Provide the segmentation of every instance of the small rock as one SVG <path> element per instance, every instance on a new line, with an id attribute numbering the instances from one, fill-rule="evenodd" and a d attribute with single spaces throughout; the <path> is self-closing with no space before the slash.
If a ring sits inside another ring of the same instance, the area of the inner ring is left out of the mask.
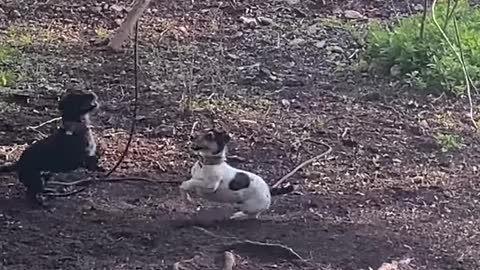
<path id="1" fill-rule="evenodd" d="M 325 48 L 326 44 L 326 40 L 320 40 L 322 41 L 318 41 L 313 45 L 316 47 L 320 49 Z"/>
<path id="2" fill-rule="evenodd" d="M 317 24 L 312 24 L 314 25 L 309 26 L 306 31 L 307 31 L 308 34 L 312 35 L 316 33 L 318 29 Z"/>
<path id="3" fill-rule="evenodd" d="M 396 77 L 400 75 L 401 73 L 401 69 L 400 65 L 396 64 L 397 65 L 393 65 L 390 69 L 390 75 L 394 77 Z"/>
<path id="4" fill-rule="evenodd" d="M 290 45 L 294 46 L 297 45 L 301 45 L 306 43 L 305 39 L 301 38 L 297 38 L 295 39 L 291 41 L 290 40 Z"/>
<path id="5" fill-rule="evenodd" d="M 101 13 L 102 9 L 100 6 L 93 6 L 92 8 L 91 6 L 91 11 L 95 13 Z"/>
<path id="6" fill-rule="evenodd" d="M 114 20 L 117 25 L 120 26 L 122 23 L 123 21 L 124 20 L 119 18 Z"/>
<path id="7" fill-rule="evenodd" d="M 257 25 L 257 20 L 254 18 L 250 18 L 242 16 L 239 18 L 241 22 L 250 26 L 254 26 Z"/>
<path id="8" fill-rule="evenodd" d="M 284 107 L 289 107 L 290 106 L 290 102 L 288 100 L 284 99 L 282 99 L 281 102 Z"/>
<path id="9" fill-rule="evenodd" d="M 113 4 L 110 8 L 116 12 L 122 12 L 125 8 L 119 5 L 115 4 Z"/>
<path id="10" fill-rule="evenodd" d="M 300 0 L 286 0 L 286 2 L 290 5 L 294 5 L 300 3 Z"/>
<path id="11" fill-rule="evenodd" d="M 414 5 L 413 9 L 416 11 L 423 11 L 424 8 L 422 4 L 417 4 L 415 5 Z"/>
<path id="12" fill-rule="evenodd" d="M 344 17 L 348 19 L 357 19 L 362 20 L 367 18 L 359 12 L 354 10 L 345 10 L 344 13 Z"/>
<path id="13" fill-rule="evenodd" d="M 419 120 L 419 125 L 424 128 L 427 129 L 431 128 L 430 127 L 427 121 L 425 120 L 421 120 L 420 122 Z"/>

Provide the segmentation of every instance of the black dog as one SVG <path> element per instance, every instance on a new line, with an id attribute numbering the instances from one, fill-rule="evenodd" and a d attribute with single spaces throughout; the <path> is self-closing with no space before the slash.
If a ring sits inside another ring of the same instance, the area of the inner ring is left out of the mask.
<path id="1" fill-rule="evenodd" d="M 47 180 L 43 174 L 67 172 L 83 167 L 89 170 L 104 171 L 98 164 L 98 156 L 96 144 L 93 138 L 92 133 L 89 127 L 90 122 L 89 118 L 89 114 L 100 106 L 94 93 L 81 91 L 75 91 L 67 94 L 59 103 L 59 108 L 62 118 L 62 127 L 55 133 L 46 138 L 36 142 L 30 146 L 23 152 L 18 161 L 12 164 L 8 164 L 0 167 L 0 173 L 12 172 L 16 172 L 21 183 L 27 188 L 26 197 L 29 202 L 38 206 L 44 204 L 38 199 L 37 195 L 46 191 L 45 186 Z"/>

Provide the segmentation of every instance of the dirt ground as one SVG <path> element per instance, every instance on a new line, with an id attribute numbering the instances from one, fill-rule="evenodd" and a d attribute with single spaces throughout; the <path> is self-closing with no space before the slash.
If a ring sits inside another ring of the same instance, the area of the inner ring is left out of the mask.
<path id="1" fill-rule="evenodd" d="M 480 269 L 480 255 L 478 166 L 480 151 L 477 134 L 468 121 L 466 99 L 454 101 L 443 96 L 417 95 L 403 84 L 355 72 L 355 66 L 362 51 L 362 21 L 347 25 L 341 19 L 345 10 L 355 10 L 370 18 L 388 19 L 415 12 L 422 1 L 190 1 L 154 1 L 142 18 L 140 28 L 141 89 L 137 131 L 129 154 L 115 175 L 149 176 L 160 181 L 181 181 L 187 179 L 194 158 L 188 150 L 188 139 L 193 123 L 199 121 L 198 128 L 208 127 L 212 118 L 234 135 L 229 154 L 239 156 L 233 165 L 258 173 L 271 184 L 302 162 L 327 150 L 314 141 L 327 143 L 333 150 L 330 154 L 299 171 L 288 181 L 299 186 L 297 192 L 275 198 L 273 208 L 259 220 L 230 222 L 220 219 L 234 209 L 197 199 L 200 211 L 181 202 L 176 184 L 128 182 L 99 184 L 76 196 L 51 200 L 53 207 L 50 211 L 29 209 L 23 202 L 23 188 L 13 175 L 0 175 L 0 269 L 170 269 L 178 261 L 183 269 L 220 269 L 222 251 L 231 250 L 236 256 L 237 269 L 340 269 L 344 270 L 377 269 L 383 262 L 411 258 L 410 269 Z M 22 52 L 13 66 L 25 75 L 12 88 L 0 90 L 0 160 L 14 161 L 25 146 L 56 128 L 56 123 L 28 129 L 57 116 L 56 101 L 65 89 L 76 87 L 91 89 L 99 95 L 103 108 L 93 116 L 97 138 L 103 150 L 102 164 L 109 169 L 118 160 L 128 137 L 133 96 L 133 52 L 130 47 L 119 53 L 96 50 L 95 43 L 108 35 L 126 14 L 123 4 L 115 1 L 58 0 L 42 1 L 25 0 L 0 2 L 1 39 Z M 246 240 L 282 244 L 295 250 L 304 260 L 298 261 L 272 247 L 234 246 Z M 443 138 L 457 138 L 456 148 L 443 152 L 439 134 L 447 134 Z M 61 176 L 70 180 L 84 177 L 86 172 L 80 171 Z M 256 24 L 248 18 L 259 18 Z"/>

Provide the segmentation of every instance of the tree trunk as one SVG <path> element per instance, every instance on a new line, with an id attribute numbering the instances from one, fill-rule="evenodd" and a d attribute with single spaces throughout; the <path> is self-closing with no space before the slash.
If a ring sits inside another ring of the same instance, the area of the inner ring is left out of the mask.
<path id="1" fill-rule="evenodd" d="M 133 7 L 117 30 L 112 36 L 109 41 L 108 46 L 115 51 L 121 50 L 122 44 L 126 40 L 133 29 L 135 24 L 140 17 L 148 6 L 152 0 L 137 0 Z"/>

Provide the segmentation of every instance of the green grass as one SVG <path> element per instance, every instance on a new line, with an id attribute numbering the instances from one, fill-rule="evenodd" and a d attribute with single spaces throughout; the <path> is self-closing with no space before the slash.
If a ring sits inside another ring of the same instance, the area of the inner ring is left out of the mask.
<path id="1" fill-rule="evenodd" d="M 434 136 L 437 144 L 441 147 L 441 151 L 445 153 L 448 152 L 457 150 L 461 148 L 461 138 L 455 135 L 451 134 L 441 133 L 439 133 Z"/>
<path id="2" fill-rule="evenodd" d="M 15 81 L 16 81 L 20 78 L 20 74 L 15 71 L 15 66 L 19 55 L 18 51 L 8 45 L 4 45 L 0 44 L 0 87 L 8 87 L 13 85 Z"/>
<path id="3" fill-rule="evenodd" d="M 402 78 L 409 83 L 419 88 L 437 91 L 444 91 L 456 94 L 463 94 L 466 84 L 461 64 L 448 44 L 444 39 L 434 23 L 429 10 L 425 25 L 424 36 L 420 38 L 420 27 L 422 20 L 422 14 L 418 14 L 402 19 L 390 27 L 377 22 L 370 24 L 367 40 L 368 45 L 365 59 L 369 64 L 371 70 L 377 72 L 383 71 Z M 478 85 L 480 80 L 480 8 L 471 7 L 466 0 L 460 0 L 454 15 L 458 23 L 458 27 L 461 43 L 457 42 L 453 20 L 448 20 L 445 29 L 446 34 L 452 42 L 458 51 L 460 45 L 463 50 L 467 69 L 474 83 Z M 436 19 L 443 28 L 446 21 L 447 0 L 440 0 L 437 5 L 436 12 Z M 397 71 L 395 75 L 390 73 L 392 67 Z"/>

